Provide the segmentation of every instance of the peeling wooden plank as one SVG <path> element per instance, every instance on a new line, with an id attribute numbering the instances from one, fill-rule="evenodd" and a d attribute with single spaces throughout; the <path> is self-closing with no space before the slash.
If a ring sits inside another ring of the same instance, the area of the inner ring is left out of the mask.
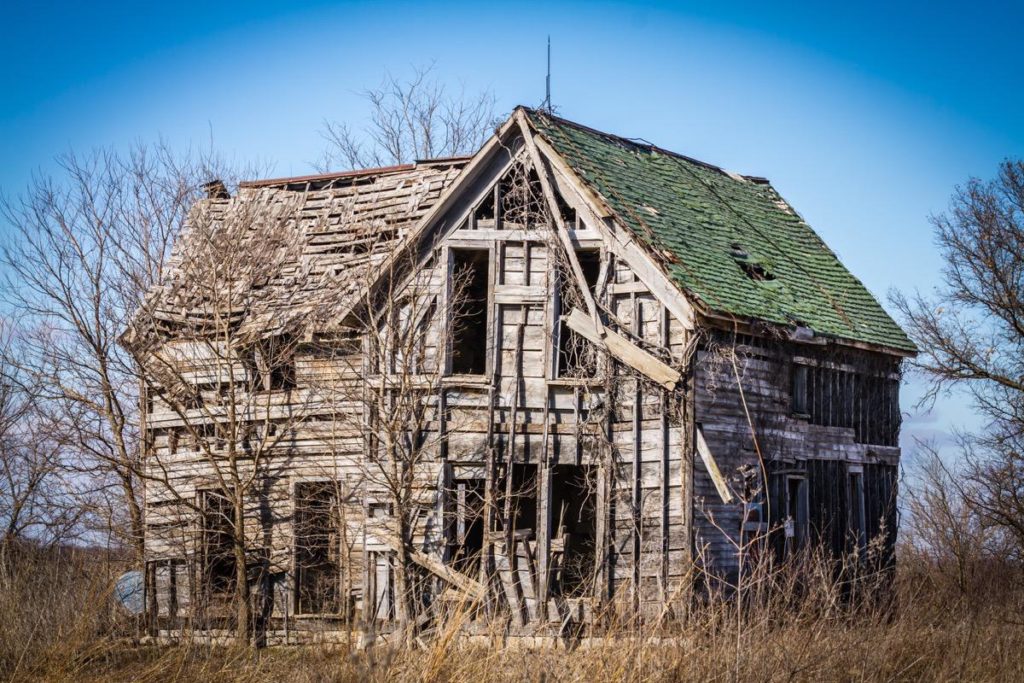
<path id="1" fill-rule="evenodd" d="M 715 460 L 705 439 L 702 428 L 698 426 L 696 432 L 697 436 L 696 441 L 697 450 L 701 457 L 720 497 L 724 503 L 733 503 L 734 497 L 727 484 Z"/>

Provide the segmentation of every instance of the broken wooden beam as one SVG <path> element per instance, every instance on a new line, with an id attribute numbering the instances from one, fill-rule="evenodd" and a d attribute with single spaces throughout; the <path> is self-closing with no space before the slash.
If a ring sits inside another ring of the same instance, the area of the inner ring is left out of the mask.
<path id="1" fill-rule="evenodd" d="M 576 307 L 563 319 L 570 329 L 596 344 L 605 348 L 615 358 L 669 390 L 674 390 L 681 378 L 681 374 L 676 370 L 616 332 L 603 325 L 598 329 L 593 320 Z"/>
<path id="2" fill-rule="evenodd" d="M 423 552 L 415 549 L 410 549 L 407 554 L 413 562 L 434 574 L 453 586 L 470 598 L 476 600 L 483 599 L 486 594 L 485 586 L 478 581 L 464 574 Z M 382 533 L 378 530 L 377 535 L 382 536 L 385 543 L 393 549 L 397 551 L 397 544 L 401 541 L 390 531 Z"/>
<path id="3" fill-rule="evenodd" d="M 515 115 L 533 165 L 540 181 L 542 192 L 549 209 L 549 213 L 555 225 L 555 232 L 562 246 L 567 261 L 576 283 L 595 325 L 600 321 L 597 305 L 587 283 L 580 263 L 560 213 L 554 191 L 550 168 L 545 165 L 538 150 L 529 124 L 523 111 L 519 109 Z"/>
<path id="4" fill-rule="evenodd" d="M 703 434 L 702 428 L 698 426 L 696 430 L 696 442 L 697 450 L 711 478 L 722 501 L 727 504 L 733 502 L 734 497 L 727 484 L 712 454 Z"/>

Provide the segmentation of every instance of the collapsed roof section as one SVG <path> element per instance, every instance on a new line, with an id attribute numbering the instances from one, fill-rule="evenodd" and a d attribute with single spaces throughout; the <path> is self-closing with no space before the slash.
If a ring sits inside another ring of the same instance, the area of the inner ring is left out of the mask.
<path id="1" fill-rule="evenodd" d="M 126 344 L 139 344 L 158 331 L 200 325 L 204 316 L 231 320 L 233 338 L 241 341 L 309 331 L 310 322 L 337 321 L 348 311 L 379 264 L 431 208 L 459 174 L 467 159 L 452 158 L 378 169 L 242 183 L 236 196 L 212 196 L 197 203 L 169 262 L 163 282 L 151 289 L 123 340 Z M 214 241 L 222 245 L 226 256 L 236 250 L 249 252 L 250 256 L 232 264 L 201 266 Z M 265 226 L 276 219 L 280 229 L 268 231 Z"/>

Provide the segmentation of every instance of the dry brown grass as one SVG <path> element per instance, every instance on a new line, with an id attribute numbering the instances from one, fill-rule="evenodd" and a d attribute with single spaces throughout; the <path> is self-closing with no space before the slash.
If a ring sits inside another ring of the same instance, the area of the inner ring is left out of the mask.
<path id="1" fill-rule="evenodd" d="M 136 625 L 111 611 L 102 580 L 83 580 L 86 562 L 78 557 L 78 567 L 44 571 L 50 559 L 36 557 L 37 566 L 5 585 L 0 596 L 0 677 L 24 680 L 111 681 L 329 681 L 654 680 L 830 681 L 835 680 L 1024 680 L 1024 596 L 1016 569 L 990 565 L 966 591 L 916 554 L 905 549 L 894 588 L 885 590 L 867 583 L 865 600 L 843 600 L 843 587 L 822 571 L 798 582 L 776 572 L 770 577 L 777 590 L 749 593 L 741 614 L 734 601 L 711 597 L 684 622 L 667 623 L 658 628 L 627 623 L 607 624 L 607 635 L 583 641 L 572 647 L 522 648 L 466 644 L 446 628 L 417 648 L 397 648 L 380 644 L 367 650 L 313 647 L 268 648 L 260 650 L 187 644 L 161 647 L 139 645 L 131 636 Z"/>

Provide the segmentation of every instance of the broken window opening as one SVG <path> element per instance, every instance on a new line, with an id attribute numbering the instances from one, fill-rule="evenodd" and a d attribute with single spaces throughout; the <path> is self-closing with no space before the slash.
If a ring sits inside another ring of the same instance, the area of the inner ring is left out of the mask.
<path id="1" fill-rule="evenodd" d="M 490 252 L 485 249 L 452 250 L 453 272 L 457 287 L 452 340 L 451 369 L 452 374 L 481 375 L 486 374 L 489 321 L 489 297 L 490 285 L 489 269 Z"/>
<path id="2" fill-rule="evenodd" d="M 247 371 L 252 390 L 260 391 L 290 390 L 296 388 L 296 372 L 294 354 L 295 350 L 294 343 L 290 338 L 280 336 L 262 340 L 249 347 L 243 355 L 243 362 Z"/>
<path id="3" fill-rule="evenodd" d="M 337 484 L 329 482 L 298 482 L 295 487 L 295 524 L 294 547 L 296 594 L 296 614 L 332 614 L 341 612 L 340 574 L 342 570 L 341 554 L 341 518 Z"/>
<path id="4" fill-rule="evenodd" d="M 202 543 L 201 554 L 203 585 L 208 595 L 215 597 L 232 596 L 236 587 L 236 561 L 234 553 L 233 528 L 233 507 L 230 494 L 220 490 L 200 490 L 200 498 Z"/>
<path id="5" fill-rule="evenodd" d="M 560 320 L 559 327 L 558 367 L 556 376 L 561 378 L 572 377 L 592 377 L 597 374 L 598 364 L 593 345 L 583 337 L 570 328 L 564 320 Z M 587 289 L 596 296 L 601 267 L 601 254 L 599 250 L 589 249 L 575 252 L 581 268 Z M 568 314 L 563 303 L 562 315 Z M 562 302 L 566 301 L 563 295 Z"/>
<path id="6" fill-rule="evenodd" d="M 522 164 L 516 164 L 506 175 L 499 184 L 501 199 L 500 221 L 504 229 L 532 229 L 547 221 L 547 208 L 542 196 L 542 191 L 539 177 L 533 168 L 526 169 Z"/>

